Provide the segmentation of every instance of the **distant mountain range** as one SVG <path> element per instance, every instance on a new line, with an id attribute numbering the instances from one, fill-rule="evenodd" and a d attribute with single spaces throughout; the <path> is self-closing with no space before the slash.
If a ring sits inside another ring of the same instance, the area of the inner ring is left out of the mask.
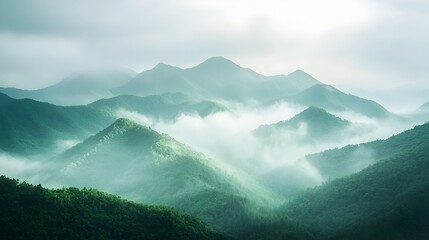
<path id="1" fill-rule="evenodd" d="M 52 86 L 37 90 L 24 90 L 13 88 L 0 88 L 0 92 L 15 98 L 29 98 L 40 101 L 44 101 L 59 105 L 77 105 L 86 104 L 102 98 L 108 98 L 123 94 L 143 96 L 162 94 L 170 92 L 181 92 L 199 99 L 220 99 L 242 101 L 251 100 L 268 101 L 296 94 L 309 87 L 320 82 L 303 71 L 298 70 L 288 75 L 265 76 L 255 72 L 250 69 L 241 67 L 229 60 L 222 57 L 213 57 L 192 68 L 184 69 L 161 63 L 151 69 L 136 75 L 129 71 L 108 71 L 95 74 L 89 73 L 76 74 Z"/>
<path id="2" fill-rule="evenodd" d="M 25 155 L 42 154 L 46 154 L 55 150 L 60 142 L 66 140 L 81 140 L 101 130 L 111 124 L 118 118 L 118 110 L 124 110 L 139 113 L 151 118 L 172 121 L 180 114 L 196 114 L 203 117 L 216 112 L 228 110 L 222 105 L 208 101 L 197 102 L 182 94 L 167 94 L 144 97 L 128 96 L 120 96 L 108 99 L 103 99 L 88 105 L 74 106 L 64 107 L 28 99 L 14 99 L 0 93 L 0 150 L 11 153 Z"/>
<path id="3" fill-rule="evenodd" d="M 0 88 L 0 92 L 17 99 L 27 98 L 39 101 L 52 103 L 58 105 L 79 105 L 86 104 L 104 98 L 114 97 L 114 95 L 110 90 L 110 89 L 124 84 L 132 79 L 136 75 L 131 71 L 113 71 L 93 72 L 81 73 L 75 74 L 52 86 L 36 90 L 23 90 L 15 88 Z"/>
<path id="4" fill-rule="evenodd" d="M 241 67 L 229 60 L 222 57 L 213 57 L 192 68 L 183 69 L 164 64 L 159 64 L 154 68 L 138 75 L 126 84 L 115 89 L 114 92 L 121 94 L 149 95 L 158 93 L 173 92 L 177 91 L 186 93 L 192 96 L 203 98 L 220 98 L 232 100 L 248 100 L 252 99 L 264 101 L 295 94 L 311 86 L 320 82 L 302 71 L 298 70 L 288 75 L 265 76 L 255 72 L 250 69 Z"/>
<path id="5" fill-rule="evenodd" d="M 0 92 L 17 99 L 28 98 L 40 101 L 44 101 L 59 105 L 83 105 L 104 98 L 109 98 L 120 95 L 128 95 L 145 96 L 179 92 L 183 93 L 197 100 L 215 99 L 230 100 L 242 102 L 255 100 L 265 104 L 275 101 L 285 101 L 306 106 L 315 106 L 330 111 L 337 112 L 350 111 L 370 117 L 381 118 L 390 116 L 389 112 L 376 102 L 360 98 L 350 94 L 346 94 L 331 86 L 323 84 L 313 77 L 301 70 L 297 70 L 287 75 L 264 76 L 248 68 L 244 68 L 229 60 L 222 57 L 213 57 L 194 67 L 185 69 L 161 63 L 151 69 L 136 75 L 129 71 L 108 71 L 94 74 L 88 73 L 75 74 L 55 85 L 37 90 L 22 90 L 14 88 L 0 88 Z"/>
<path id="6" fill-rule="evenodd" d="M 300 141 L 304 144 L 310 144 L 317 141 L 338 140 L 338 138 L 350 124 L 350 122 L 337 117 L 318 107 L 311 106 L 287 121 L 281 121 L 273 124 L 260 126 L 253 132 L 260 137 L 267 137 L 278 134 L 284 134 L 285 131 L 298 131 L 301 126 L 305 129 L 305 136 L 301 139 L 296 139 L 296 141 Z"/>

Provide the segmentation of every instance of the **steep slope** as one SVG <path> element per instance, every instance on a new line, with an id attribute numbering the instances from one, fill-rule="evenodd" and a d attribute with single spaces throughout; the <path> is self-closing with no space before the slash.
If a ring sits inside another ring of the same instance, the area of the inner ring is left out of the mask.
<path id="1" fill-rule="evenodd" d="M 96 132 L 110 124 L 109 119 L 99 112 L 82 106 L 64 107 L 57 106 L 47 103 L 39 102 L 28 99 L 17 100 L 11 98 L 4 94 L 0 94 L 0 149 L 6 152 L 25 155 L 54 152 L 62 140 L 77 140 L 88 137 L 92 133 Z"/>
<path id="2" fill-rule="evenodd" d="M 41 187 L 19 182 L 0 175 L 0 206 L 2 210 L 0 214 L 0 234 L 4 240 L 13 239 L 187 239 L 229 239 L 223 235 L 215 233 L 193 218 L 189 216 L 179 214 L 171 209 L 141 205 L 120 199 L 119 197 L 94 190 L 70 188 L 66 188 L 55 190 L 49 190 Z"/>
<path id="3" fill-rule="evenodd" d="M 306 130 L 305 138 L 301 140 L 304 143 L 310 143 L 315 141 L 326 140 L 337 140 L 341 133 L 351 124 L 346 120 L 344 120 L 333 115 L 329 113 L 323 109 L 311 106 L 287 121 L 281 121 L 273 124 L 267 125 L 263 125 L 259 127 L 255 130 L 255 134 L 262 137 L 267 136 L 281 132 L 283 130 L 289 130 L 296 131 L 302 126 L 304 126 Z"/>
<path id="4" fill-rule="evenodd" d="M 312 229 L 315 233 L 328 238 L 339 239 L 378 239 L 383 230 L 390 230 L 381 236 L 392 236 L 385 239 L 426 239 L 429 234 L 427 230 L 429 215 L 427 201 L 429 182 L 429 123 L 408 131 L 393 138 L 389 141 L 398 143 L 397 148 L 384 149 L 382 143 L 378 143 L 379 154 L 383 152 L 395 151 L 389 154 L 383 154 L 380 161 L 358 173 L 333 181 L 309 191 L 287 204 L 284 208 L 284 213 Z M 404 141 L 412 133 L 415 137 L 411 143 Z M 415 209 L 416 206 L 422 206 L 419 210 Z M 424 219 L 420 223 L 419 219 Z"/>
<path id="5" fill-rule="evenodd" d="M 87 104 L 98 99 L 115 96 L 111 93 L 110 89 L 126 83 L 134 77 L 135 73 L 128 71 L 105 71 L 101 72 L 88 72 L 75 74 L 52 86 L 36 90 L 24 90 L 13 88 L 0 88 L 0 92 L 17 99 L 28 98 L 40 101 L 52 103 L 58 105 L 76 105 Z"/>
<path id="6" fill-rule="evenodd" d="M 125 119 L 119 119 L 113 124 L 96 135 L 77 145 L 56 158 L 56 162 L 62 162 L 67 165 L 62 169 L 60 174 L 52 179 L 53 182 L 61 182 L 71 186 L 87 186 L 99 188 L 141 202 L 153 204 L 166 204 L 197 217 L 216 229 L 234 233 L 239 225 L 259 214 L 264 214 L 264 210 L 258 206 L 275 204 L 273 195 L 255 182 L 236 171 L 219 165 L 212 160 L 165 135 Z"/>
<path id="7" fill-rule="evenodd" d="M 292 97 L 287 98 L 283 99 L 292 103 L 299 104 L 305 106 L 315 106 L 324 109 L 328 111 L 339 112 L 348 111 L 357 113 L 366 116 L 376 118 L 383 118 L 389 116 L 389 112 L 379 104 L 373 101 L 360 98 L 356 96 L 350 94 L 346 94 L 335 88 L 329 85 L 318 84 L 311 87 Z"/>
<path id="8" fill-rule="evenodd" d="M 187 69 L 183 69 L 164 64 L 159 64 L 154 68 L 138 75 L 128 83 L 113 90 L 117 94 L 134 94 L 142 96 L 154 94 L 159 94 L 167 92 L 175 92 L 179 91 L 200 99 L 215 98 L 222 98 L 230 100 L 247 100 L 252 99 L 262 101 L 267 101 L 297 93 L 319 82 L 307 74 L 301 71 L 297 71 L 286 76 L 282 75 L 274 76 L 265 76 L 255 72 L 250 69 L 241 67 L 233 62 L 222 57 L 213 57 L 194 67 Z"/>
<path id="9" fill-rule="evenodd" d="M 379 161 L 383 159 L 392 157 L 406 151 L 409 151 L 415 148 L 417 143 L 418 144 L 429 139 L 429 135 L 422 134 L 422 132 L 429 132 L 429 125 L 427 124 L 422 125 L 393 136 L 385 140 L 379 140 L 367 143 L 356 145 L 351 145 L 338 149 L 327 150 L 321 153 L 313 154 L 306 157 L 309 162 L 318 169 L 319 173 L 327 179 L 331 178 L 332 179 L 350 174 L 358 171 L 369 165 Z"/>

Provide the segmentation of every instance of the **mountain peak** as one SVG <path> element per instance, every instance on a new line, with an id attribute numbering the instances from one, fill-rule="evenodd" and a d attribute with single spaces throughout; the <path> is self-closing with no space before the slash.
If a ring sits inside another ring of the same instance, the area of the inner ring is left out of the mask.
<path id="1" fill-rule="evenodd" d="M 219 56 L 215 57 L 212 57 L 206 60 L 200 64 L 194 67 L 195 68 L 200 69 L 198 68 L 207 69 L 220 69 L 218 68 L 224 69 L 241 68 L 241 67 L 232 61 L 223 57 Z"/>
<path id="2" fill-rule="evenodd" d="M 121 134 L 130 130 L 137 130 L 147 132 L 151 132 L 155 133 L 155 131 L 154 131 L 148 127 L 138 124 L 135 122 L 131 120 L 124 118 L 119 118 L 112 124 L 104 130 L 101 132 L 105 133 L 101 135 L 105 135 L 105 134 L 109 135 L 114 134 L 112 135 Z"/>
<path id="3" fill-rule="evenodd" d="M 316 79 L 312 76 L 304 71 L 300 69 L 298 69 L 294 71 L 287 75 L 288 77 L 302 81 L 307 80 L 305 81 L 309 81 L 315 84 L 321 84 L 321 82 Z"/>
<path id="4" fill-rule="evenodd" d="M 348 124 L 347 120 L 340 119 L 340 118 L 326 111 L 325 109 L 314 106 L 309 107 L 292 118 L 291 117 L 290 121 L 299 120 L 307 120 L 316 119 L 335 120 L 340 120 Z"/>
<path id="5" fill-rule="evenodd" d="M 162 62 L 158 63 L 153 69 L 154 70 L 164 70 L 162 71 L 169 69 L 177 69 L 179 68 L 168 64 L 166 64 Z"/>

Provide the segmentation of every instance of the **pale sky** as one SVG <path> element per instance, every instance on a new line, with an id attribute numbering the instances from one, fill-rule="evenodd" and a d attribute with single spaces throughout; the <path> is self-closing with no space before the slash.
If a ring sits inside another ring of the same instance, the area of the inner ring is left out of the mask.
<path id="1" fill-rule="evenodd" d="M 224 56 L 245 67 L 249 67 L 265 75 L 285 74 L 301 68 L 323 82 L 337 86 L 347 86 L 358 89 L 384 89 L 407 85 L 429 87 L 429 1 L 425 0 L 271 0 L 260 1 L 252 0 L 210 0 L 90 1 L 86 0 L 60 1 L 28 1 L 6 0 L 0 2 L 0 86 L 10 86 L 28 89 L 40 88 L 59 81 L 74 70 L 99 65 L 127 67 L 139 72 L 149 69 L 161 62 L 185 68 L 193 66 L 212 56 Z"/>

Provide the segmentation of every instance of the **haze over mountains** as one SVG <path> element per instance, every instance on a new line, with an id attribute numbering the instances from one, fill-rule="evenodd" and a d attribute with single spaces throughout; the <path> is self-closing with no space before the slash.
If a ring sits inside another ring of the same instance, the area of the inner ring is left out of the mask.
<path id="1" fill-rule="evenodd" d="M 130 239 L 282 239 L 372 239 L 426 239 L 429 219 L 427 187 L 429 159 L 428 117 L 425 104 L 415 113 L 404 115 L 392 113 L 376 102 L 343 92 L 333 86 L 324 84 L 300 69 L 286 75 L 264 76 L 222 57 L 213 57 L 194 67 L 183 69 L 162 63 L 137 75 L 126 71 L 112 71 L 97 75 L 77 74 L 53 86 L 38 90 L 0 89 L 0 172 L 0 182 L 0 205 L 10 210 L 0 214 L 0 221 L 10 227 L 10 231 L 0 229 L 0 235 L 12 238 L 24 236 L 13 225 L 24 224 L 28 216 L 23 211 L 31 212 L 37 218 L 24 228 L 29 235 L 49 239 L 69 233 L 76 237 L 125 239 L 123 224 L 115 228 L 111 223 L 122 220 L 131 225 Z M 131 203 L 95 190 L 79 190 L 73 187 L 98 189 L 137 202 Z M 58 212 L 76 216 L 68 228 L 66 219 Z M 88 233 L 78 233 L 85 230 L 78 218 L 88 223 Z M 7 177 L 30 181 L 34 186 L 12 180 Z M 36 184 L 53 188 L 70 187 L 57 190 L 47 190 Z M 19 206 L 9 206 L 11 201 L 20 202 Z M 146 205 L 161 205 L 173 208 L 155 207 Z M 60 222 L 57 230 L 52 222 Z M 46 208 L 53 203 L 54 209 Z"/>

